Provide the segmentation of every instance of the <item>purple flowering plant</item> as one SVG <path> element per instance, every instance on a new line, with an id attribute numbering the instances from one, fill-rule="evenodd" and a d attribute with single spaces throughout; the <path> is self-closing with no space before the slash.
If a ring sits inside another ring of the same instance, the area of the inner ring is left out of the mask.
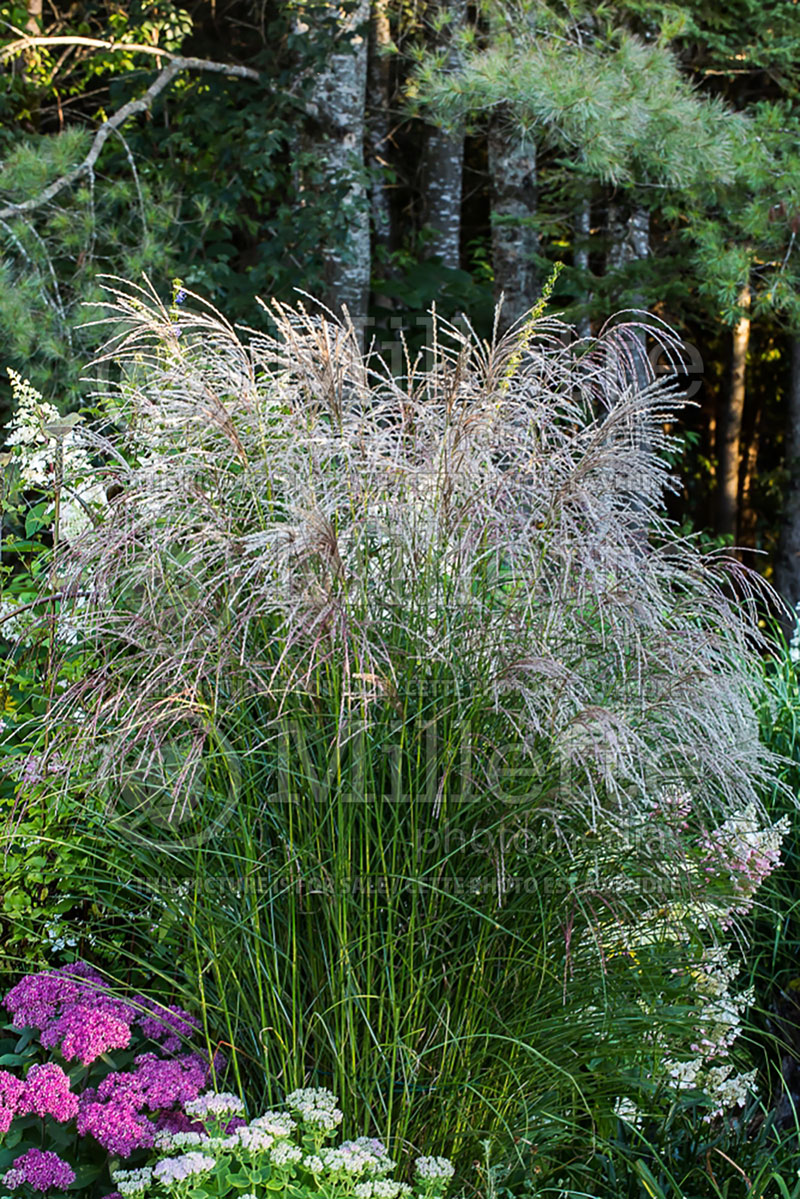
<path id="1" fill-rule="evenodd" d="M 193 1132 L 203 1127 L 190 1113 L 190 1106 L 211 1082 L 216 1064 L 195 1046 L 200 1023 L 182 1008 L 164 1005 L 142 994 L 122 1000 L 95 969 L 81 962 L 25 976 L 2 998 L 9 1018 L 0 1046 L 0 1194 L 35 1196 L 70 1191 L 84 1196 L 108 1194 L 111 1171 L 143 1160 L 164 1133 Z"/>

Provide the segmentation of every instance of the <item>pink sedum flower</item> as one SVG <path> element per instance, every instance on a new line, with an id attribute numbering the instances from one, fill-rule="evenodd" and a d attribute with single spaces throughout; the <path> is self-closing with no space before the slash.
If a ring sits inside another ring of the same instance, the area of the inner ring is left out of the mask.
<path id="1" fill-rule="evenodd" d="M 18 1111 L 19 1100 L 23 1090 L 23 1083 L 15 1076 L 4 1070 L 0 1070 L 0 1136 L 5 1135 Z"/>
<path id="2" fill-rule="evenodd" d="M 32 1066 L 27 1075 L 18 1103 L 18 1114 L 31 1114 L 41 1117 L 49 1115 L 59 1122 L 65 1123 L 78 1114 L 78 1096 L 70 1090 L 70 1080 L 61 1067 L 54 1063 L 46 1063 Z"/>
<path id="3" fill-rule="evenodd" d="M 44 1047 L 54 1048 L 60 1045 L 62 1056 L 67 1060 L 79 1059 L 85 1067 L 109 1050 L 126 1048 L 130 1042 L 131 1032 L 129 1024 L 110 1011 L 102 1010 L 88 1004 L 78 1004 L 69 1008 L 49 1027 L 42 1033 L 41 1042 Z"/>
<path id="4" fill-rule="evenodd" d="M 81 1099 L 77 1122 L 78 1131 L 82 1136 L 91 1135 L 100 1145 L 111 1153 L 126 1158 L 139 1148 L 151 1148 L 154 1143 L 154 1125 L 147 1117 L 139 1113 L 130 1105 L 123 1102 L 97 1102 L 91 1092 L 85 1092 Z"/>

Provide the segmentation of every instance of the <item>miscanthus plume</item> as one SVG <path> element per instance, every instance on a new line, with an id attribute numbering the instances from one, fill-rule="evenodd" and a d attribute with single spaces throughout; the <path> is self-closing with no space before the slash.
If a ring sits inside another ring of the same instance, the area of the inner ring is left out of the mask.
<path id="1" fill-rule="evenodd" d="M 114 361 L 121 380 L 104 398 L 107 432 L 92 434 L 96 478 L 113 497 L 99 520 L 58 550 L 63 591 L 82 595 L 81 621 L 87 646 L 97 646 L 99 666 L 66 689 L 51 711 L 53 748 L 76 706 L 84 715 L 73 762 L 114 741 L 123 759 L 138 746 L 151 764 L 180 728 L 185 780 L 210 742 L 209 719 L 257 694 L 268 703 L 264 743 L 277 736 L 288 696 L 320 697 L 321 680 L 336 675 L 340 742 L 348 740 L 351 716 L 401 706 L 434 672 L 452 696 L 469 694 L 493 722 L 493 742 L 471 764 L 475 787 L 497 788 L 497 746 L 512 744 L 531 776 L 543 768 L 559 774 L 558 797 L 548 807 L 554 823 L 579 810 L 591 827 L 611 814 L 649 811 L 654 790 L 676 785 L 691 791 L 695 809 L 724 815 L 749 810 L 770 767 L 751 710 L 752 650 L 761 642 L 753 580 L 737 563 L 681 537 L 663 513 L 664 495 L 673 485 L 666 459 L 679 400 L 665 380 L 643 383 L 636 328 L 611 325 L 597 340 L 570 342 L 570 329 L 547 318 L 490 343 L 439 320 L 432 328 L 432 351 L 396 378 L 376 356 L 361 355 L 352 329 L 274 304 L 274 334 L 240 334 L 194 296 L 195 312 L 181 310 L 179 339 L 170 312 L 147 288 L 111 287 L 108 306 L 118 329 L 99 361 Z M 669 331 L 656 330 L 669 352 L 677 350 Z"/>

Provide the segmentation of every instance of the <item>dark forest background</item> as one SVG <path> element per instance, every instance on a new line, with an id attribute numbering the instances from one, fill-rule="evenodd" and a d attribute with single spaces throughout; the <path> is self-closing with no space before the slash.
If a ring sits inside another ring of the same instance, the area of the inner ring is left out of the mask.
<path id="1" fill-rule="evenodd" d="M 298 288 L 348 309 L 355 323 L 397 360 L 401 330 L 413 350 L 424 343 L 430 304 L 448 319 L 465 312 L 480 333 L 491 335 L 494 304 L 503 293 L 502 326 L 525 316 L 557 263 L 563 263 L 551 304 L 588 337 L 619 309 L 644 310 L 675 328 L 687 345 L 682 379 L 697 406 L 687 410 L 672 515 L 688 528 L 736 547 L 794 603 L 800 598 L 800 104 L 800 7 L 789 0 L 683 4 L 433 0 L 289 0 L 190 0 L 184 8 L 168 0 L 31 0 L 0 5 L 3 37 L 0 101 L 0 357 L 66 411 L 85 405 L 90 386 L 81 380 L 97 340 L 85 304 L 102 299 L 97 273 L 149 278 L 168 301 L 176 278 L 211 300 L 232 321 L 257 326 L 269 319 L 254 297 L 294 299 Z M 0 421 L 8 417 L 11 399 L 0 382 Z"/>

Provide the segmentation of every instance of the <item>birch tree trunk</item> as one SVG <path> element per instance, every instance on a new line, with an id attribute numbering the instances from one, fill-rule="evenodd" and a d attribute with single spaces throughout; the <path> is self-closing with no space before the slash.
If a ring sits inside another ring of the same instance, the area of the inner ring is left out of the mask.
<path id="1" fill-rule="evenodd" d="M 423 168 L 424 208 L 425 222 L 434 232 L 429 246 L 431 255 L 440 258 L 443 266 L 455 270 L 460 266 L 460 242 L 464 139 L 463 122 L 454 128 L 430 126 L 426 141 Z M 446 69 L 455 70 L 461 65 L 461 59 L 458 38 L 466 23 L 467 9 L 466 0 L 446 0 L 446 10 L 450 18 L 444 26 L 441 37 L 447 39 Z"/>
<path id="2" fill-rule="evenodd" d="M 793 608 L 800 602 L 800 336 L 796 335 L 792 338 L 790 365 L 791 375 L 787 398 L 787 407 L 785 427 L 785 467 L 788 479 L 781 520 L 778 550 L 775 567 L 775 586 L 786 602 Z M 782 617 L 782 624 L 788 640 L 794 631 L 794 620 L 787 615 Z"/>
<path id="3" fill-rule="evenodd" d="M 389 14 L 389 0 L 374 0 L 370 30 L 367 109 L 367 139 L 371 180 L 370 204 L 371 210 L 373 246 L 385 258 L 390 253 L 393 243 L 390 197 L 386 181 L 387 175 L 386 159 L 391 131 L 391 60 L 387 52 L 391 42 L 391 30 Z"/>
<path id="4" fill-rule="evenodd" d="M 343 14 L 332 0 L 328 7 L 339 17 L 336 41 L 324 70 L 316 75 L 307 109 L 318 130 L 311 135 L 307 146 L 317 158 L 327 184 L 338 192 L 344 191 L 337 224 L 341 232 L 336 244 L 323 247 L 327 289 L 325 300 L 334 311 L 345 305 L 362 339 L 366 323 L 371 261 L 369 200 L 365 182 L 366 91 L 368 58 L 368 23 L 370 16 L 370 0 L 359 0 L 353 9 Z M 303 31 L 313 35 L 307 23 Z"/>
<path id="5" fill-rule="evenodd" d="M 591 200 L 588 195 L 579 200 L 575 213 L 575 223 L 573 253 L 573 266 L 587 278 L 589 270 L 589 247 L 591 231 Z M 579 336 L 583 338 L 591 336 L 591 323 L 587 312 L 583 314 L 576 323 Z M 591 297 L 588 291 L 584 294 L 583 301 L 588 307 Z"/>
<path id="6" fill-rule="evenodd" d="M 532 140 L 518 136 L 505 113 L 498 113 L 493 119 L 489 130 L 488 145 L 491 186 L 491 224 L 492 258 L 496 301 L 504 297 L 501 324 L 505 328 L 525 314 L 535 302 L 538 292 L 538 274 L 534 259 L 539 247 L 538 233 L 535 225 L 536 205 L 536 149 Z"/>
<path id="7" fill-rule="evenodd" d="M 751 292 L 749 284 L 744 286 L 739 296 L 739 304 L 743 312 L 733 329 L 730 385 L 727 401 L 723 410 L 719 438 L 717 526 L 719 534 L 731 536 L 736 540 L 739 509 L 739 486 L 742 426 L 746 393 L 746 363 L 751 327 L 749 312 L 751 301 Z"/>
<path id="8" fill-rule="evenodd" d="M 647 209 L 636 206 L 626 216 L 617 205 L 610 202 L 607 213 L 609 245 L 606 258 L 606 274 L 624 272 L 626 268 L 648 257 L 650 248 L 650 215 Z M 643 388 L 653 379 L 652 371 L 647 354 L 647 334 L 643 329 L 635 332 L 629 340 L 629 360 L 626 367 L 626 372 L 639 388 Z M 640 292 L 634 291 L 629 303 L 633 309 L 644 310 L 648 307 L 646 299 Z"/>

